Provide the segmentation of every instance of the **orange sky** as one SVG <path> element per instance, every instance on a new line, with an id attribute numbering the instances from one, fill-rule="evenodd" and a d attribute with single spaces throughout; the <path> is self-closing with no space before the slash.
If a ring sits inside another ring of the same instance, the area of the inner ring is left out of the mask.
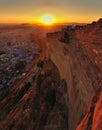
<path id="1" fill-rule="evenodd" d="M 30 22 L 31 23 L 35 23 L 42 22 L 43 17 L 46 15 L 53 17 L 54 21 L 57 23 L 78 22 L 92 22 L 93 20 L 97 20 L 101 17 L 102 13 L 102 9 L 101 4 L 102 6 L 102 0 L 64 0 L 28 0 L 30 1 L 26 0 L 0 0 L 0 22 L 3 23 L 26 23 Z"/>

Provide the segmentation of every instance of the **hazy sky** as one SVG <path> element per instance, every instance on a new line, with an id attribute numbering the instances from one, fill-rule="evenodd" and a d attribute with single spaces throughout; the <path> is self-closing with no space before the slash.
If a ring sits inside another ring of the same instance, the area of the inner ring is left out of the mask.
<path id="1" fill-rule="evenodd" d="M 48 14 L 53 16 L 56 17 L 57 21 L 60 22 L 90 22 L 94 20 L 98 20 L 101 16 L 102 18 L 102 0 L 0 0 L 0 22 L 35 22 L 39 21 L 40 17 L 41 17 L 45 14 Z"/>

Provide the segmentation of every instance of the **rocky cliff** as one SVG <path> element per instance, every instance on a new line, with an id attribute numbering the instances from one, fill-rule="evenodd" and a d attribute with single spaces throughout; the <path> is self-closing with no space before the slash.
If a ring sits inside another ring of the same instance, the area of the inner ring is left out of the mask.
<path id="1" fill-rule="evenodd" d="M 93 22 L 93 23 L 88 25 L 84 27 L 82 28 L 84 29 L 78 29 L 76 32 L 77 37 L 81 43 L 85 46 L 87 50 L 90 54 L 91 55 L 93 56 L 94 61 L 99 68 L 100 69 L 99 82 L 98 86 L 97 87 L 97 92 L 96 90 L 95 94 L 90 102 L 87 112 L 84 118 L 77 128 L 77 130 L 101 130 L 102 128 L 102 19 L 98 19 L 100 20 L 97 22 Z"/>
<path id="2" fill-rule="evenodd" d="M 67 95 L 65 95 L 66 100 L 68 108 L 68 118 L 69 130 L 75 130 L 77 126 L 83 118 L 85 115 L 87 111 L 87 107 L 90 101 L 98 88 L 98 85 L 100 81 L 101 77 L 101 64 L 100 64 L 102 56 L 100 55 L 101 51 L 100 47 L 102 47 L 101 40 L 102 40 L 101 33 L 98 31 L 102 32 L 101 27 L 102 21 L 100 20 L 99 19 L 98 23 L 94 23 L 78 29 L 74 29 L 68 28 L 63 30 L 63 31 L 50 34 L 47 35 L 48 39 L 48 55 L 52 60 L 58 68 L 61 78 L 65 80 L 67 83 Z M 94 45 L 90 42 L 94 40 Z M 85 39 L 86 40 L 86 44 L 84 44 Z M 92 53 L 97 53 L 97 57 L 95 54 Z M 82 126 L 80 130 L 83 130 Z M 88 130 L 87 128 L 84 130 Z"/>
<path id="3" fill-rule="evenodd" d="M 0 100 L 0 130 L 76 130 L 74 129 L 81 130 L 102 130 L 102 80 L 101 82 L 102 76 L 102 50 L 101 52 L 102 46 L 102 21 L 101 19 L 99 21 L 88 25 L 83 26 L 69 27 L 65 28 L 60 31 L 52 33 L 47 33 L 47 40 L 44 36 L 44 39 L 38 39 L 36 35 L 31 35 L 31 39 L 35 41 L 37 40 L 41 43 L 42 51 L 40 56 L 36 58 L 31 66 L 25 76 L 14 84 L 14 86 L 9 89 L 7 96 Z"/>
<path id="4" fill-rule="evenodd" d="M 93 56 L 94 60 L 97 65 L 101 70 L 102 72 L 102 19 L 100 19 L 96 22 L 91 23 L 93 24 L 88 24 L 87 26 L 83 26 L 83 28 L 81 29 L 77 29 L 76 31 L 76 35 L 78 39 L 86 48 L 89 53 Z"/>
<path id="5" fill-rule="evenodd" d="M 66 105 L 64 96 L 66 92 L 66 83 L 65 81 L 60 79 L 60 76 L 58 71 L 56 67 L 50 59 L 48 60 L 42 60 L 44 61 L 40 61 L 37 66 L 41 68 L 36 73 L 35 75 L 35 69 L 33 67 L 33 71 L 29 79 L 27 75 L 26 76 L 26 80 L 24 77 L 24 81 L 21 84 L 14 86 L 6 97 L 1 101 L 0 102 L 0 130 L 50 130 L 64 130 L 62 129 L 67 130 L 68 128 L 68 114 L 67 116 L 68 110 L 67 105 Z"/>
<path id="6" fill-rule="evenodd" d="M 102 82 L 101 82 L 98 87 L 100 88 L 98 89 L 90 102 L 87 112 L 84 118 L 78 126 L 76 130 L 102 130 Z"/>

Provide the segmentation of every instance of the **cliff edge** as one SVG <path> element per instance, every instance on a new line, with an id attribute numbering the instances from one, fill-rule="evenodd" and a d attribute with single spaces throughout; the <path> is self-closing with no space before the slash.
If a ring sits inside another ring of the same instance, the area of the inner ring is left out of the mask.
<path id="1" fill-rule="evenodd" d="M 101 34 L 98 36 L 97 30 L 98 32 L 100 28 L 101 33 L 101 29 L 100 25 L 101 25 L 100 19 L 98 22 L 93 25 L 94 24 L 87 25 L 83 27 L 74 28 L 70 27 L 66 28 L 59 32 L 51 33 L 47 34 L 48 42 L 47 46 L 48 48 L 48 55 L 55 64 L 57 67 L 60 73 L 61 78 L 65 80 L 67 83 L 67 95 L 65 95 L 68 108 L 68 118 L 69 130 L 75 130 L 80 123 L 80 122 L 83 118 L 87 112 L 87 108 L 89 103 L 93 96 L 94 95 L 95 95 L 98 88 L 98 84 L 100 83 L 101 79 L 101 69 L 100 64 L 102 56 L 98 57 L 98 56 L 101 52 L 100 46 L 101 47 L 102 47 L 101 40 L 102 39 Z M 90 44 L 93 39 L 95 41 L 96 36 L 98 40 L 94 47 Z M 88 39 L 85 45 L 84 43 L 83 43 L 84 39 Z M 91 35 L 87 35 L 89 34 L 85 32 L 86 29 L 89 33 Z M 97 52 L 97 56 L 94 54 L 96 50 Z M 94 32 L 92 26 L 96 26 L 94 27 Z M 81 126 L 81 130 L 85 130 L 82 128 Z M 91 36 L 92 38 L 87 38 Z M 97 57 L 99 59 L 96 61 Z M 95 37 L 93 37 L 94 33 Z M 85 36 L 86 33 L 86 38 Z M 89 129 L 84 129 L 87 130 Z"/>

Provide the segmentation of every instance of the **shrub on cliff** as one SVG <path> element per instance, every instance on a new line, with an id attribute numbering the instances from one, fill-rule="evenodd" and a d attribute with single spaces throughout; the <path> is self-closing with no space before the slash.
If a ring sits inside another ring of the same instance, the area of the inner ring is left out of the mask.
<path id="1" fill-rule="evenodd" d="M 21 70 L 25 69 L 25 62 L 23 61 L 18 61 L 15 67 L 16 70 Z"/>
<path id="2" fill-rule="evenodd" d="M 44 75 L 43 74 L 39 74 L 37 77 L 37 78 L 36 82 L 38 87 L 40 87 L 40 86 L 44 79 Z"/>
<path id="3" fill-rule="evenodd" d="M 37 65 L 38 67 L 43 68 L 44 64 L 44 61 L 40 61 Z"/>

